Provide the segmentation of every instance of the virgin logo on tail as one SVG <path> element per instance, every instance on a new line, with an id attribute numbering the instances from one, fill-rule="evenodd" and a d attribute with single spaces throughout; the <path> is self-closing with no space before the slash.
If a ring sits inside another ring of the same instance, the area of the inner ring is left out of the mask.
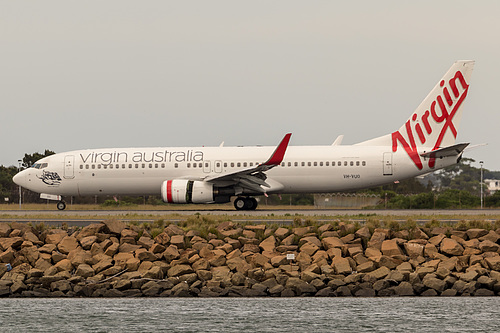
<path id="1" fill-rule="evenodd" d="M 429 108 L 420 116 L 416 113 L 406 122 L 405 127 L 406 133 L 401 133 L 400 130 L 392 133 L 392 149 L 395 153 L 398 148 L 398 142 L 401 144 L 418 169 L 424 168 L 419 153 L 418 155 L 416 139 L 421 143 L 418 146 L 432 146 L 434 150 L 439 149 L 448 128 L 456 139 L 457 134 L 457 130 L 453 122 L 453 118 L 467 95 L 469 86 L 466 81 L 461 71 L 457 71 L 448 83 L 450 89 L 445 85 L 445 80 L 442 80 L 438 86 L 443 87 L 441 92 L 431 104 Z M 427 142 L 434 137 L 434 131 L 440 131 L 435 142 Z M 429 167 L 435 167 L 435 158 L 429 159 Z M 450 90 L 453 96 L 450 94 Z"/>

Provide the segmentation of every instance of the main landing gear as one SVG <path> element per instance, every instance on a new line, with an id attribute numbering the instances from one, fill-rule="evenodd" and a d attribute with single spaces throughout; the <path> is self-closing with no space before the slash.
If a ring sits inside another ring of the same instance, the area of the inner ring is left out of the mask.
<path id="1" fill-rule="evenodd" d="M 257 200 L 255 198 L 251 197 L 238 197 L 234 202 L 234 207 L 238 210 L 254 210 L 257 208 L 258 204 Z"/>
<path id="2" fill-rule="evenodd" d="M 57 204 L 57 209 L 60 210 L 64 210 L 66 208 L 66 204 L 65 202 L 61 200 L 61 202 L 60 200 Z"/>

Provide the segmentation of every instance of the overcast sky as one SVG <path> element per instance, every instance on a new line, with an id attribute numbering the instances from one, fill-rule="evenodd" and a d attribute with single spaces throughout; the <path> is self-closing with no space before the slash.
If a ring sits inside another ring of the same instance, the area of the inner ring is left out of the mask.
<path id="1" fill-rule="evenodd" d="M 471 59 L 476 61 L 457 141 L 489 145 L 469 151 L 465 156 L 484 161 L 484 168 L 500 170 L 499 136 L 500 20 L 500 1 L 245 1 L 14 1 L 0 0 L 0 136 L 1 144 L 0 165 L 15 165 L 25 154 L 48 149 L 58 152 L 87 148 L 162 146 L 213 146 L 225 141 L 225 145 L 277 145 L 286 132 L 293 132 L 291 145 L 331 144 L 339 134 L 345 134 L 344 144 L 356 143 L 398 130 L 455 60 Z"/>

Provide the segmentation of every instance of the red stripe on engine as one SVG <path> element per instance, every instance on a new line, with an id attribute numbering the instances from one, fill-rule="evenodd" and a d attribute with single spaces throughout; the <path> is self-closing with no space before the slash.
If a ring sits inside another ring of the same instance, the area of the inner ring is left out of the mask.
<path id="1" fill-rule="evenodd" d="M 167 189 L 166 187 L 167 193 L 167 202 L 169 203 L 173 203 L 172 190 L 172 180 L 168 180 L 167 183 Z"/>

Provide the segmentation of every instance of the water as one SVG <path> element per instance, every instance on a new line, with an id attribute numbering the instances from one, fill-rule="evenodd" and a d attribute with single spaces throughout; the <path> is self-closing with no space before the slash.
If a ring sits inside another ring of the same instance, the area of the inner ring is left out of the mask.
<path id="1" fill-rule="evenodd" d="M 101 299 L 78 298 L 68 299 L 40 299 L 34 298 L 0 299 L 0 332 L 201 332 L 398 332 L 500 332 L 500 297 L 476 297 L 434 298 L 417 297 L 411 298 L 231 298 L 198 299 L 194 298 L 143 298 L 125 299 L 121 298 Z"/>

